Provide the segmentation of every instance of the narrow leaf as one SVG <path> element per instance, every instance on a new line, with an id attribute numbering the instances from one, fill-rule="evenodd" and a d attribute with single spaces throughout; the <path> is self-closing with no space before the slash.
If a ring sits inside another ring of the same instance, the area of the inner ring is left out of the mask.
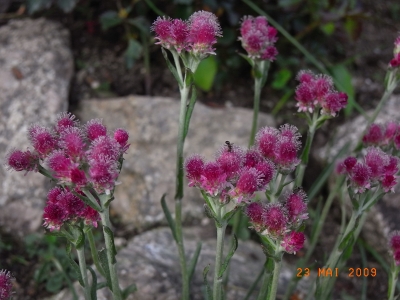
<path id="1" fill-rule="evenodd" d="M 235 215 L 238 210 L 239 207 L 238 206 L 234 206 L 236 207 L 230 211 L 223 216 L 223 220 L 224 220 L 228 222 L 229 222 L 230 219 Z"/>
<path id="2" fill-rule="evenodd" d="M 108 288 L 112 291 L 112 287 L 110 273 L 107 256 L 106 249 L 101 249 L 103 250 L 98 251 L 100 262 L 105 273 L 105 276 Z"/>
<path id="3" fill-rule="evenodd" d="M 203 272 L 203 276 L 204 284 L 206 292 L 206 300 L 213 300 L 212 292 L 209 284 L 207 279 L 207 275 L 209 271 L 210 265 L 208 265 L 204 268 Z"/>
<path id="4" fill-rule="evenodd" d="M 134 283 L 130 285 L 122 291 L 122 298 L 125 299 L 131 294 L 137 291 L 137 287 Z"/>
<path id="5" fill-rule="evenodd" d="M 72 257 L 71 254 L 71 243 L 68 243 L 70 247 L 69 250 L 67 247 L 67 254 L 68 260 L 72 268 L 75 272 L 78 278 L 78 280 L 81 286 L 84 287 L 84 283 L 82 277 L 79 266 Z"/>
<path id="6" fill-rule="evenodd" d="M 217 67 L 217 62 L 214 56 L 213 57 L 212 55 L 207 58 L 201 61 L 196 70 L 194 76 L 194 81 L 197 86 L 202 90 L 207 92 L 210 91 L 213 85 L 215 77 L 217 73 L 218 65 Z"/>
<path id="7" fill-rule="evenodd" d="M 228 254 L 225 258 L 225 259 L 221 267 L 220 271 L 218 275 L 219 278 L 222 278 L 223 274 L 228 266 L 230 261 L 230 260 L 234 254 L 237 249 L 238 245 L 238 241 L 236 235 L 234 234 L 233 236 L 233 240 L 232 247 L 228 253 Z"/>
<path id="8" fill-rule="evenodd" d="M 254 66 L 254 60 L 253 60 L 246 55 L 241 53 L 238 53 L 241 57 L 245 59 L 253 68 Z"/>
<path id="9" fill-rule="evenodd" d="M 339 246 L 339 250 L 342 251 L 349 246 L 353 244 L 354 240 L 354 233 L 355 229 L 353 229 L 353 230 L 349 232 L 340 244 Z"/>
<path id="10" fill-rule="evenodd" d="M 82 195 L 75 192 L 73 192 L 74 195 L 81 199 L 84 203 L 88 205 L 94 209 L 99 212 L 102 212 L 102 209 L 95 198 L 94 197 L 88 190 L 84 189 L 82 189 L 82 190 L 86 196 L 86 197 Z"/>
<path id="11" fill-rule="evenodd" d="M 161 48 L 162 52 L 163 55 L 166 61 L 168 67 L 178 83 L 178 84 L 181 90 L 182 89 L 184 85 L 178 74 L 178 73 L 177 69 L 173 66 L 168 58 L 167 52 L 166 52 L 164 48 Z"/>
<path id="12" fill-rule="evenodd" d="M 108 287 L 107 282 L 100 282 L 102 283 L 98 283 L 96 287 L 96 290 L 99 290 L 103 288 Z"/>
<path id="13" fill-rule="evenodd" d="M 111 263 L 114 264 L 116 263 L 116 261 L 115 257 L 117 253 L 117 251 L 114 242 L 114 236 L 112 230 L 108 227 L 104 225 L 103 226 L 104 232 L 108 235 L 112 243 L 110 248 L 109 251 L 111 251 L 112 259 Z"/>
<path id="14" fill-rule="evenodd" d="M 188 265 L 189 282 L 190 282 L 195 270 L 199 256 L 200 252 L 201 252 L 202 244 L 201 242 L 198 242 L 197 246 L 192 258 L 191 259 Z"/>
<path id="15" fill-rule="evenodd" d="M 128 43 L 128 47 L 124 53 L 125 62 L 127 69 L 132 69 L 137 59 L 141 57 L 143 51 L 143 47 L 141 43 L 134 39 L 130 38 Z"/>
<path id="16" fill-rule="evenodd" d="M 193 86 L 192 85 L 191 96 L 186 112 L 185 118 L 184 133 L 184 138 L 186 138 L 189 128 L 190 121 L 192 114 L 197 98 L 197 92 L 195 87 Z"/>
<path id="17" fill-rule="evenodd" d="M 92 284 L 90 289 L 91 299 L 92 300 L 97 300 L 97 292 L 96 294 L 97 288 L 97 277 L 93 269 L 89 266 L 87 266 L 87 268 L 90 272 L 92 276 Z"/>
<path id="18" fill-rule="evenodd" d="M 175 241 L 178 242 L 176 232 L 176 227 L 175 222 L 170 212 L 165 200 L 166 194 L 164 194 L 161 199 L 161 205 L 165 216 L 167 220 L 168 224 L 170 228 Z"/>

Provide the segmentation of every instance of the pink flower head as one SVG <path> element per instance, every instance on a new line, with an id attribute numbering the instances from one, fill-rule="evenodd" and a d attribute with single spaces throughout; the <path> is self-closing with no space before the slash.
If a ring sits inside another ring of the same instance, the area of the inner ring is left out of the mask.
<path id="1" fill-rule="evenodd" d="M 202 173 L 200 180 L 200 188 L 202 189 L 212 196 L 216 196 L 227 186 L 226 177 L 227 176 L 221 168 L 218 163 L 214 162 L 210 162 L 205 164 L 203 168 Z"/>
<path id="2" fill-rule="evenodd" d="M 86 225 L 90 225 L 96 227 L 97 229 L 98 223 L 99 219 L 100 221 L 100 216 L 98 212 L 94 209 L 89 206 L 86 206 L 82 213 L 79 215 L 83 218 Z"/>
<path id="3" fill-rule="evenodd" d="M 57 205 L 63 209 L 66 214 L 66 219 L 72 219 L 78 216 L 82 212 L 85 207 L 85 205 L 83 201 L 73 194 L 68 190 L 64 190 L 57 198 L 58 202 Z"/>
<path id="4" fill-rule="evenodd" d="M 345 169 L 349 174 L 353 168 L 356 164 L 357 163 L 357 159 L 355 157 L 349 156 L 351 157 L 347 157 L 344 161 L 343 164 L 345 168 Z"/>
<path id="5" fill-rule="evenodd" d="M 190 187 L 195 186 L 199 186 L 204 165 L 204 160 L 200 155 L 196 154 L 190 156 L 185 160 L 184 167 L 185 171 L 186 169 L 186 176 L 189 181 L 189 185 Z"/>
<path id="6" fill-rule="evenodd" d="M 381 185 L 385 193 L 392 192 L 394 193 L 395 192 L 394 187 L 396 186 L 397 182 L 397 176 L 394 176 L 389 174 L 385 174 L 381 180 Z"/>
<path id="7" fill-rule="evenodd" d="M 114 160 L 118 160 L 119 157 L 121 153 L 120 145 L 116 140 L 105 135 L 106 136 L 100 136 L 91 142 L 90 148 L 88 152 L 88 158 L 91 159 L 96 159 L 101 156 L 107 156 L 111 159 Z"/>
<path id="8" fill-rule="evenodd" d="M 34 154 L 29 151 L 22 151 L 14 149 L 11 149 L 6 155 L 5 161 L 5 165 L 8 170 L 23 171 L 27 171 L 25 172 L 37 170 L 37 167 L 39 158 Z"/>
<path id="9" fill-rule="evenodd" d="M 84 151 L 86 145 L 84 141 L 84 135 L 81 129 L 77 127 L 67 127 L 62 131 L 60 135 L 59 146 L 64 150 L 67 155 L 76 160 L 80 160 L 84 155 Z"/>
<path id="10" fill-rule="evenodd" d="M 388 164 L 384 166 L 384 173 L 387 175 L 396 175 L 399 170 L 399 158 L 398 158 L 394 156 L 389 155 L 389 162 Z"/>
<path id="11" fill-rule="evenodd" d="M 389 66 L 393 68 L 396 68 L 400 66 L 400 36 L 398 37 L 397 37 L 394 43 L 395 47 L 394 48 L 394 56 L 392 60 L 390 61 Z"/>
<path id="12" fill-rule="evenodd" d="M 237 181 L 235 189 L 231 190 L 230 195 L 232 198 L 236 199 L 237 203 L 248 202 L 253 197 L 255 192 L 258 190 L 262 180 L 262 174 L 254 168 L 246 168 L 241 170 L 238 181 Z"/>
<path id="13" fill-rule="evenodd" d="M 115 187 L 115 182 L 119 174 L 117 162 L 108 156 L 104 155 L 100 155 L 93 159 L 89 160 L 89 173 L 90 179 L 94 186 L 97 192 L 104 192 L 104 190 L 111 190 Z"/>
<path id="14" fill-rule="evenodd" d="M 63 112 L 57 115 L 57 119 L 55 127 L 56 132 L 60 134 L 61 133 L 66 129 L 70 127 L 76 127 L 79 125 L 79 121 L 74 119 L 77 118 L 72 113 L 68 112 Z"/>
<path id="15" fill-rule="evenodd" d="M 173 48 L 179 53 L 186 48 L 186 42 L 189 30 L 187 22 L 179 19 L 171 19 L 168 17 L 158 17 L 152 26 L 151 30 L 155 32 L 156 37 L 154 38 L 159 41 L 155 44 L 160 44 L 163 48 L 169 49 Z"/>
<path id="16" fill-rule="evenodd" d="M 226 144 L 217 152 L 216 157 L 216 161 L 220 167 L 225 173 L 227 177 L 227 180 L 233 180 L 237 178 L 239 171 L 242 166 L 244 155 L 244 150 L 239 147 L 226 141 Z"/>
<path id="17" fill-rule="evenodd" d="M 370 179 L 373 180 L 378 180 L 384 175 L 385 167 L 389 164 L 390 160 L 389 156 L 381 150 L 378 148 L 374 148 L 372 147 L 367 149 L 367 153 L 365 156 L 365 164 L 369 167 L 370 173 Z"/>
<path id="18" fill-rule="evenodd" d="M 73 166 L 73 162 L 71 161 L 70 157 L 67 156 L 63 150 L 58 150 L 54 151 L 48 156 L 47 161 L 48 166 L 55 172 L 54 176 L 65 181 L 70 181 L 70 171 Z"/>
<path id="19" fill-rule="evenodd" d="M 49 154 L 51 152 L 57 148 L 57 140 L 56 138 L 51 131 L 47 128 L 37 124 L 34 124 L 29 127 L 28 131 L 28 135 L 33 147 L 39 154 L 41 158 L 43 158 Z"/>
<path id="20" fill-rule="evenodd" d="M 65 191 L 62 188 L 58 187 L 54 187 L 48 192 L 47 197 L 47 203 L 57 204 L 58 200 L 58 196 L 62 194 Z"/>
<path id="21" fill-rule="evenodd" d="M 267 232 L 266 233 L 274 237 L 278 237 L 283 235 L 287 229 L 288 218 L 286 209 L 279 203 L 271 203 L 266 206 L 263 215 L 263 222 Z"/>
<path id="22" fill-rule="evenodd" d="M 306 197 L 307 197 L 305 193 L 302 189 L 299 189 L 286 195 L 286 199 L 285 206 L 288 213 L 288 220 L 296 227 L 300 225 L 303 221 L 303 220 L 308 219 L 307 206 L 306 201 Z"/>
<path id="23" fill-rule="evenodd" d="M 258 228 L 263 225 L 264 221 L 263 220 L 264 207 L 261 203 L 257 202 L 251 202 L 251 203 L 247 205 L 245 209 L 245 213 L 249 219 L 249 220 L 253 225 L 254 226 Z"/>
<path id="24" fill-rule="evenodd" d="M 261 16 L 255 18 L 251 16 L 247 16 L 243 19 L 240 30 L 241 34 L 239 38 L 242 44 L 242 46 L 247 52 L 249 57 L 253 59 L 261 60 L 265 60 L 274 61 L 278 53 L 278 52 L 274 45 L 277 40 L 277 30 L 274 28 L 268 25 L 267 19 L 265 17 Z"/>
<path id="25" fill-rule="evenodd" d="M 370 180 L 371 172 L 369 167 L 361 163 L 357 163 L 353 168 L 349 178 L 352 185 L 354 187 L 355 193 L 364 193 L 366 189 L 370 189 Z"/>
<path id="26" fill-rule="evenodd" d="M 291 138 L 281 136 L 278 140 L 275 146 L 275 159 L 274 161 L 277 166 L 282 172 L 286 172 L 291 171 L 300 163 L 300 159 L 297 156 L 297 152 L 301 146 L 300 142 L 294 139 L 289 139 Z"/>
<path id="27" fill-rule="evenodd" d="M 0 270 L 0 300 L 9 300 L 12 294 L 12 282 L 11 282 L 13 278 L 10 273 L 9 271 L 2 269 L 4 270 Z"/>
<path id="28" fill-rule="evenodd" d="M 394 137 L 393 142 L 395 149 L 400 150 L 400 132 L 397 132 L 395 136 Z"/>
<path id="29" fill-rule="evenodd" d="M 394 251 L 393 256 L 396 266 L 399 266 L 400 264 L 400 249 L 398 249 Z"/>
<path id="30" fill-rule="evenodd" d="M 382 126 L 378 124 L 372 123 L 374 124 L 371 124 L 363 138 L 363 143 L 366 145 L 375 145 L 377 146 L 381 144 L 384 138 L 384 130 Z"/>
<path id="31" fill-rule="evenodd" d="M 389 245 L 391 249 L 395 263 L 398 267 L 400 264 L 400 232 L 398 231 L 394 231 L 396 232 L 391 233 L 389 240 Z"/>
<path id="32" fill-rule="evenodd" d="M 263 160 L 259 162 L 255 165 L 255 169 L 261 174 L 260 180 L 260 184 L 257 190 L 261 190 L 265 188 L 273 178 L 274 177 L 276 172 L 276 168 L 275 164 L 271 161 L 267 159 Z"/>
<path id="33" fill-rule="evenodd" d="M 275 147 L 278 140 L 279 131 L 275 128 L 271 127 L 265 127 L 260 129 L 256 135 L 256 144 L 257 148 L 261 154 L 265 157 L 274 161 L 275 157 Z"/>
<path id="34" fill-rule="evenodd" d="M 243 167 L 247 167 L 249 168 L 254 167 L 260 162 L 264 160 L 259 151 L 255 149 L 250 149 L 246 151 L 244 158 Z"/>
<path id="35" fill-rule="evenodd" d="M 87 180 L 85 172 L 77 167 L 75 167 L 70 170 L 70 179 L 73 184 L 74 184 L 78 187 L 83 187 L 87 184 L 88 180 Z"/>
<path id="36" fill-rule="evenodd" d="M 285 137 L 293 140 L 296 142 L 300 143 L 301 135 L 298 131 L 298 129 L 296 126 L 288 124 L 283 124 L 285 125 L 280 126 L 279 130 L 282 137 Z"/>
<path id="37" fill-rule="evenodd" d="M 128 144 L 129 134 L 127 131 L 121 128 L 118 129 L 114 131 L 114 138 L 119 144 L 121 148 L 121 153 L 123 153 L 127 151 L 130 145 Z"/>
<path id="38" fill-rule="evenodd" d="M 395 121 L 391 121 L 387 122 L 385 127 L 386 127 L 384 135 L 384 143 L 385 145 L 390 143 L 391 141 L 395 136 L 397 132 L 399 126 L 397 122 Z"/>
<path id="39" fill-rule="evenodd" d="M 341 109 L 345 108 L 348 102 L 348 95 L 342 92 L 331 92 L 326 96 L 325 101 L 325 105 L 322 106 L 323 112 L 324 113 L 328 115 L 330 115 L 334 117 Z"/>
<path id="40" fill-rule="evenodd" d="M 205 11 L 198 11 L 191 15 L 189 19 L 189 31 L 187 40 L 189 49 L 187 50 L 201 59 L 205 58 L 208 54 L 215 54 L 215 49 L 211 48 L 217 41 L 217 37 L 222 37 L 222 32 L 217 17 L 213 13 Z"/>
<path id="41" fill-rule="evenodd" d="M 156 36 L 155 39 L 159 41 L 155 44 L 160 44 L 164 47 L 169 48 L 170 39 L 171 37 L 170 38 L 171 19 L 168 17 L 161 17 L 159 16 L 153 24 L 150 31 L 154 31 Z"/>
<path id="42" fill-rule="evenodd" d="M 102 120 L 100 119 L 92 119 L 86 123 L 84 128 L 85 128 L 86 135 L 89 140 L 92 141 L 96 139 L 101 136 L 106 136 L 107 132 L 107 128 L 102 124 Z"/>
<path id="43" fill-rule="evenodd" d="M 44 223 L 43 225 L 51 231 L 55 230 L 59 230 L 67 218 L 67 215 L 63 208 L 56 204 L 51 203 L 48 202 L 44 209 L 43 220 L 44 218 Z"/>
<path id="44" fill-rule="evenodd" d="M 303 248 L 305 240 L 305 236 L 303 232 L 295 232 L 293 231 L 288 234 L 286 234 L 282 242 L 281 241 L 281 245 L 287 253 L 292 254 L 294 254 Z"/>

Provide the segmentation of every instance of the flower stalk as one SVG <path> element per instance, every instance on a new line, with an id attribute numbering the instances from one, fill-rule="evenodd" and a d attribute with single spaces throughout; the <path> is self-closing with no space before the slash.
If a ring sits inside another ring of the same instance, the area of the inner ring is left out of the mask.
<path id="1" fill-rule="evenodd" d="M 76 248 L 79 264 L 80 271 L 82 279 L 84 286 L 83 285 L 85 298 L 87 300 L 93 300 L 91 299 L 90 288 L 87 273 L 86 263 L 84 250 L 84 246 L 82 246 Z"/>

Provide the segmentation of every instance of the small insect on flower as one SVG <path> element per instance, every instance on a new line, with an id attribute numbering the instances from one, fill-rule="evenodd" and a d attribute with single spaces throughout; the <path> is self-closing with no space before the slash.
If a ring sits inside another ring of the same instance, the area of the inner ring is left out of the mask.
<path id="1" fill-rule="evenodd" d="M 228 152 L 232 152 L 233 143 L 231 143 L 228 141 L 225 142 L 225 143 L 228 149 Z"/>

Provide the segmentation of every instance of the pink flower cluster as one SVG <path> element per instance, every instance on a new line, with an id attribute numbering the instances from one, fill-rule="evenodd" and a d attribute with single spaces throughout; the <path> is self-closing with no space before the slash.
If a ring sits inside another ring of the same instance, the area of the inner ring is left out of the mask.
<path id="1" fill-rule="evenodd" d="M 289 253 L 295 253 L 302 248 L 305 240 L 305 235 L 301 232 L 295 232 L 300 227 L 304 220 L 308 218 L 306 199 L 306 194 L 300 189 L 286 194 L 284 202 L 264 204 L 259 202 L 253 202 L 246 206 L 245 212 L 253 228 L 259 233 L 279 241 L 282 248 Z"/>
<path id="2" fill-rule="evenodd" d="M 0 270 L 0 300 L 9 300 L 12 294 L 12 283 L 11 281 L 13 278 L 8 270 Z"/>
<path id="3" fill-rule="evenodd" d="M 247 16 L 243 19 L 240 30 L 241 35 L 239 38 L 242 44 L 242 46 L 247 52 L 249 57 L 253 59 L 260 60 L 265 60 L 274 61 L 278 53 L 277 49 L 274 45 L 278 39 L 277 36 L 277 30 L 273 27 L 268 25 L 267 17 L 259 16 L 255 18 L 251 16 Z"/>
<path id="4" fill-rule="evenodd" d="M 100 217 L 97 211 L 87 205 L 67 188 L 55 187 L 48 192 L 46 205 L 44 209 L 43 220 L 44 218 L 44 226 L 52 231 L 55 230 L 59 230 L 66 221 L 75 222 L 82 219 L 86 225 L 90 225 L 96 227 Z M 78 191 L 77 193 L 82 193 Z"/>
<path id="5" fill-rule="evenodd" d="M 297 76 L 297 80 L 301 83 L 296 87 L 295 98 L 298 101 L 297 106 L 299 112 L 308 112 L 312 113 L 314 109 L 321 108 L 321 114 L 336 116 L 337 113 L 347 105 L 348 96 L 344 93 L 335 91 L 332 78 L 326 75 L 316 75 L 309 71 L 301 70 Z"/>
<path id="6" fill-rule="evenodd" d="M 114 188 L 119 173 L 123 155 L 129 147 L 128 141 L 129 135 L 124 129 L 116 129 L 112 136 L 107 135 L 107 129 L 99 119 L 94 119 L 81 126 L 71 113 L 62 113 L 57 116 L 57 120 L 54 128 L 48 128 L 35 123 L 28 128 L 28 135 L 34 150 L 23 151 L 14 149 L 9 152 L 6 157 L 6 165 L 8 169 L 19 171 L 37 171 L 41 166 L 42 161 L 46 163 L 52 176 L 57 180 L 57 184 L 64 187 L 58 187 L 49 191 L 47 204 L 44 210 L 44 225 L 52 230 L 59 229 L 62 224 L 68 220 L 75 220 L 80 217 L 88 224 L 97 225 L 98 213 L 83 203 L 75 194 L 80 194 L 83 188 L 93 188 L 98 194 L 107 193 Z"/>
<path id="7" fill-rule="evenodd" d="M 400 67 L 400 35 L 395 41 L 394 46 L 395 44 L 394 52 L 394 56 L 392 60 L 390 61 L 389 66 L 393 68 L 395 68 Z"/>
<path id="8" fill-rule="evenodd" d="M 384 124 L 379 124 L 375 123 L 371 124 L 367 131 L 362 140 L 365 146 L 374 146 L 386 148 L 390 148 L 393 147 L 398 150 L 400 149 L 400 125 L 394 121 L 390 121 Z"/>
<path id="9" fill-rule="evenodd" d="M 399 158 L 387 154 L 378 148 L 369 147 L 365 155 L 363 161 L 358 161 L 355 157 L 349 156 L 345 160 L 338 164 L 337 169 L 338 173 L 347 175 L 351 185 L 353 188 L 355 193 L 363 193 L 375 185 L 379 185 L 386 193 L 390 191 L 394 192 L 394 188 L 397 183 L 397 174 L 399 170 Z"/>
<path id="10" fill-rule="evenodd" d="M 392 233 L 389 240 L 389 245 L 392 252 L 393 256 L 396 266 L 399 266 L 400 264 L 400 232 L 398 231 L 396 231 Z"/>
<path id="11" fill-rule="evenodd" d="M 217 18 L 213 13 L 204 11 L 198 11 L 191 15 L 188 21 L 184 21 L 179 19 L 172 19 L 168 17 L 158 17 L 152 26 L 151 30 L 155 32 L 156 38 L 159 41 L 156 43 L 167 49 L 173 49 L 180 53 L 186 51 L 202 59 L 209 54 L 215 54 L 213 46 L 217 41 L 217 37 L 222 37 L 222 32 Z"/>

